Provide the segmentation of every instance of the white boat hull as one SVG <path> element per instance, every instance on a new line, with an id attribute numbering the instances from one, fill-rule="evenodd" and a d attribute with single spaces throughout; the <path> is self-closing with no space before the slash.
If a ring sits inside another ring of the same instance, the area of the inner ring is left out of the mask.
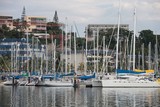
<path id="1" fill-rule="evenodd" d="M 45 81 L 38 81 L 36 85 L 34 86 L 46 86 Z"/>
<path id="2" fill-rule="evenodd" d="M 13 85 L 12 81 L 6 81 L 2 83 L 5 85 Z"/>
<path id="3" fill-rule="evenodd" d="M 20 86 L 25 86 L 27 83 L 27 81 L 19 81 L 18 84 Z"/>
<path id="4" fill-rule="evenodd" d="M 73 87 L 73 83 L 72 83 L 69 81 L 57 81 L 53 80 L 51 81 L 45 81 L 45 86 L 52 87 Z"/>
<path id="5" fill-rule="evenodd" d="M 92 87 L 92 80 L 82 80 L 77 83 L 81 86 L 89 87 Z"/>
<path id="6" fill-rule="evenodd" d="M 16 85 L 17 83 L 16 79 L 13 84 L 13 80 L 8 80 L 4 82 L 3 81 L 3 85 Z"/>
<path id="7" fill-rule="evenodd" d="M 92 83 L 92 87 L 102 87 L 102 81 L 97 79 L 98 80 L 93 80 Z"/>
<path id="8" fill-rule="evenodd" d="M 147 80 L 146 81 L 144 80 L 138 81 L 140 80 L 136 81 L 132 81 L 126 80 L 115 79 L 111 80 L 107 79 L 109 80 L 102 80 L 102 87 L 111 88 L 156 88 L 160 87 L 160 84 L 159 83 L 155 81 L 151 81 Z"/>
<path id="9" fill-rule="evenodd" d="M 36 85 L 36 81 L 33 81 L 29 83 L 26 83 L 26 86 L 35 86 Z"/>

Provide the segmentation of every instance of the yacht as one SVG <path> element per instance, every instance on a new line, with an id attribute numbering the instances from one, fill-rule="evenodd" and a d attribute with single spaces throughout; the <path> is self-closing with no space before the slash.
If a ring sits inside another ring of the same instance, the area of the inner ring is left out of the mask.
<path id="1" fill-rule="evenodd" d="M 117 78 L 116 76 L 109 77 L 101 80 L 102 84 L 102 87 L 111 88 L 159 88 L 160 86 L 160 79 L 154 80 L 156 79 L 149 78 L 145 76 L 125 75 L 127 76 L 121 76 Z"/>
<path id="2" fill-rule="evenodd" d="M 38 79 L 38 83 L 37 81 L 36 86 L 42 86 L 55 87 L 73 87 L 74 85 L 74 83 L 71 78 L 66 79 L 64 78 L 58 78 L 54 79 L 50 77 L 51 78 L 47 78 L 41 77 Z"/>

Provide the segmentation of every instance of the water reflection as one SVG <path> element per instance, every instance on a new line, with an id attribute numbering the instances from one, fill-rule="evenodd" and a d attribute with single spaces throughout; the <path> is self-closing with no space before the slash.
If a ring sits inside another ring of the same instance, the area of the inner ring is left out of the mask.
<path id="1" fill-rule="evenodd" d="M 112 89 L 110 88 L 108 89 L 104 88 L 103 91 L 103 98 L 105 103 L 104 105 L 119 107 L 125 107 L 123 106 L 132 107 L 153 107 L 151 106 L 158 107 L 160 104 L 160 89 L 154 88 L 116 88 Z"/>
<path id="2" fill-rule="evenodd" d="M 158 107 L 160 104 L 160 89 L 156 88 L 143 88 L 141 89 L 137 88 L 133 89 L 129 88 L 113 88 L 115 89 L 109 88 L 87 88 L 83 87 L 74 89 L 75 88 L 46 87 L 32 87 L 24 86 L 20 87 L 20 86 L 16 87 L 8 86 L 0 86 L 0 107 L 139 107 L 156 106 Z"/>

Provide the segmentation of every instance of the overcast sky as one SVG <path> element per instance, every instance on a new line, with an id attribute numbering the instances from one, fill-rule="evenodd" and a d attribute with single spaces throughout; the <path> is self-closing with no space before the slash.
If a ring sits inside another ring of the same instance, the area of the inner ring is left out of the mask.
<path id="1" fill-rule="evenodd" d="M 84 36 L 84 32 L 85 28 L 88 24 L 117 24 L 118 18 L 119 0 L 0 0 L 0 15 L 6 15 L 13 16 L 14 20 L 16 18 L 20 18 L 22 13 L 23 7 L 24 5 L 26 9 L 26 15 L 31 16 L 42 16 L 46 17 L 48 21 L 52 21 L 54 16 L 55 10 L 57 10 L 59 19 L 59 21 L 65 23 L 65 19 L 67 16 L 67 21 L 69 25 L 73 25 L 74 21 L 75 22 L 79 32 L 81 36 Z M 130 30 L 133 30 L 133 17 L 134 9 L 136 6 L 137 14 L 137 32 L 144 30 L 149 29 L 153 31 L 156 33 L 160 34 L 160 0 L 121 0 L 121 24 L 129 24 L 130 28 Z"/>

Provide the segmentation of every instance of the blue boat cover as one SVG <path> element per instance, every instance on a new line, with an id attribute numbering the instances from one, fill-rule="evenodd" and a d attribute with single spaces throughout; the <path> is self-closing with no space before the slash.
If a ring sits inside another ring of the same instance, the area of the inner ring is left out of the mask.
<path id="1" fill-rule="evenodd" d="M 60 78 L 63 78 L 65 76 L 74 76 L 75 72 L 73 70 L 71 73 L 66 74 L 62 74 L 58 77 Z"/>
<path id="2" fill-rule="evenodd" d="M 90 79 L 95 78 L 95 73 L 92 74 L 94 75 L 87 75 L 81 76 L 78 78 L 82 80 L 86 80 Z"/>
<path id="3" fill-rule="evenodd" d="M 118 69 L 116 70 L 117 74 L 125 73 L 126 74 L 140 74 L 147 73 L 145 71 L 139 72 L 138 72 L 131 70 L 126 70 Z"/>

